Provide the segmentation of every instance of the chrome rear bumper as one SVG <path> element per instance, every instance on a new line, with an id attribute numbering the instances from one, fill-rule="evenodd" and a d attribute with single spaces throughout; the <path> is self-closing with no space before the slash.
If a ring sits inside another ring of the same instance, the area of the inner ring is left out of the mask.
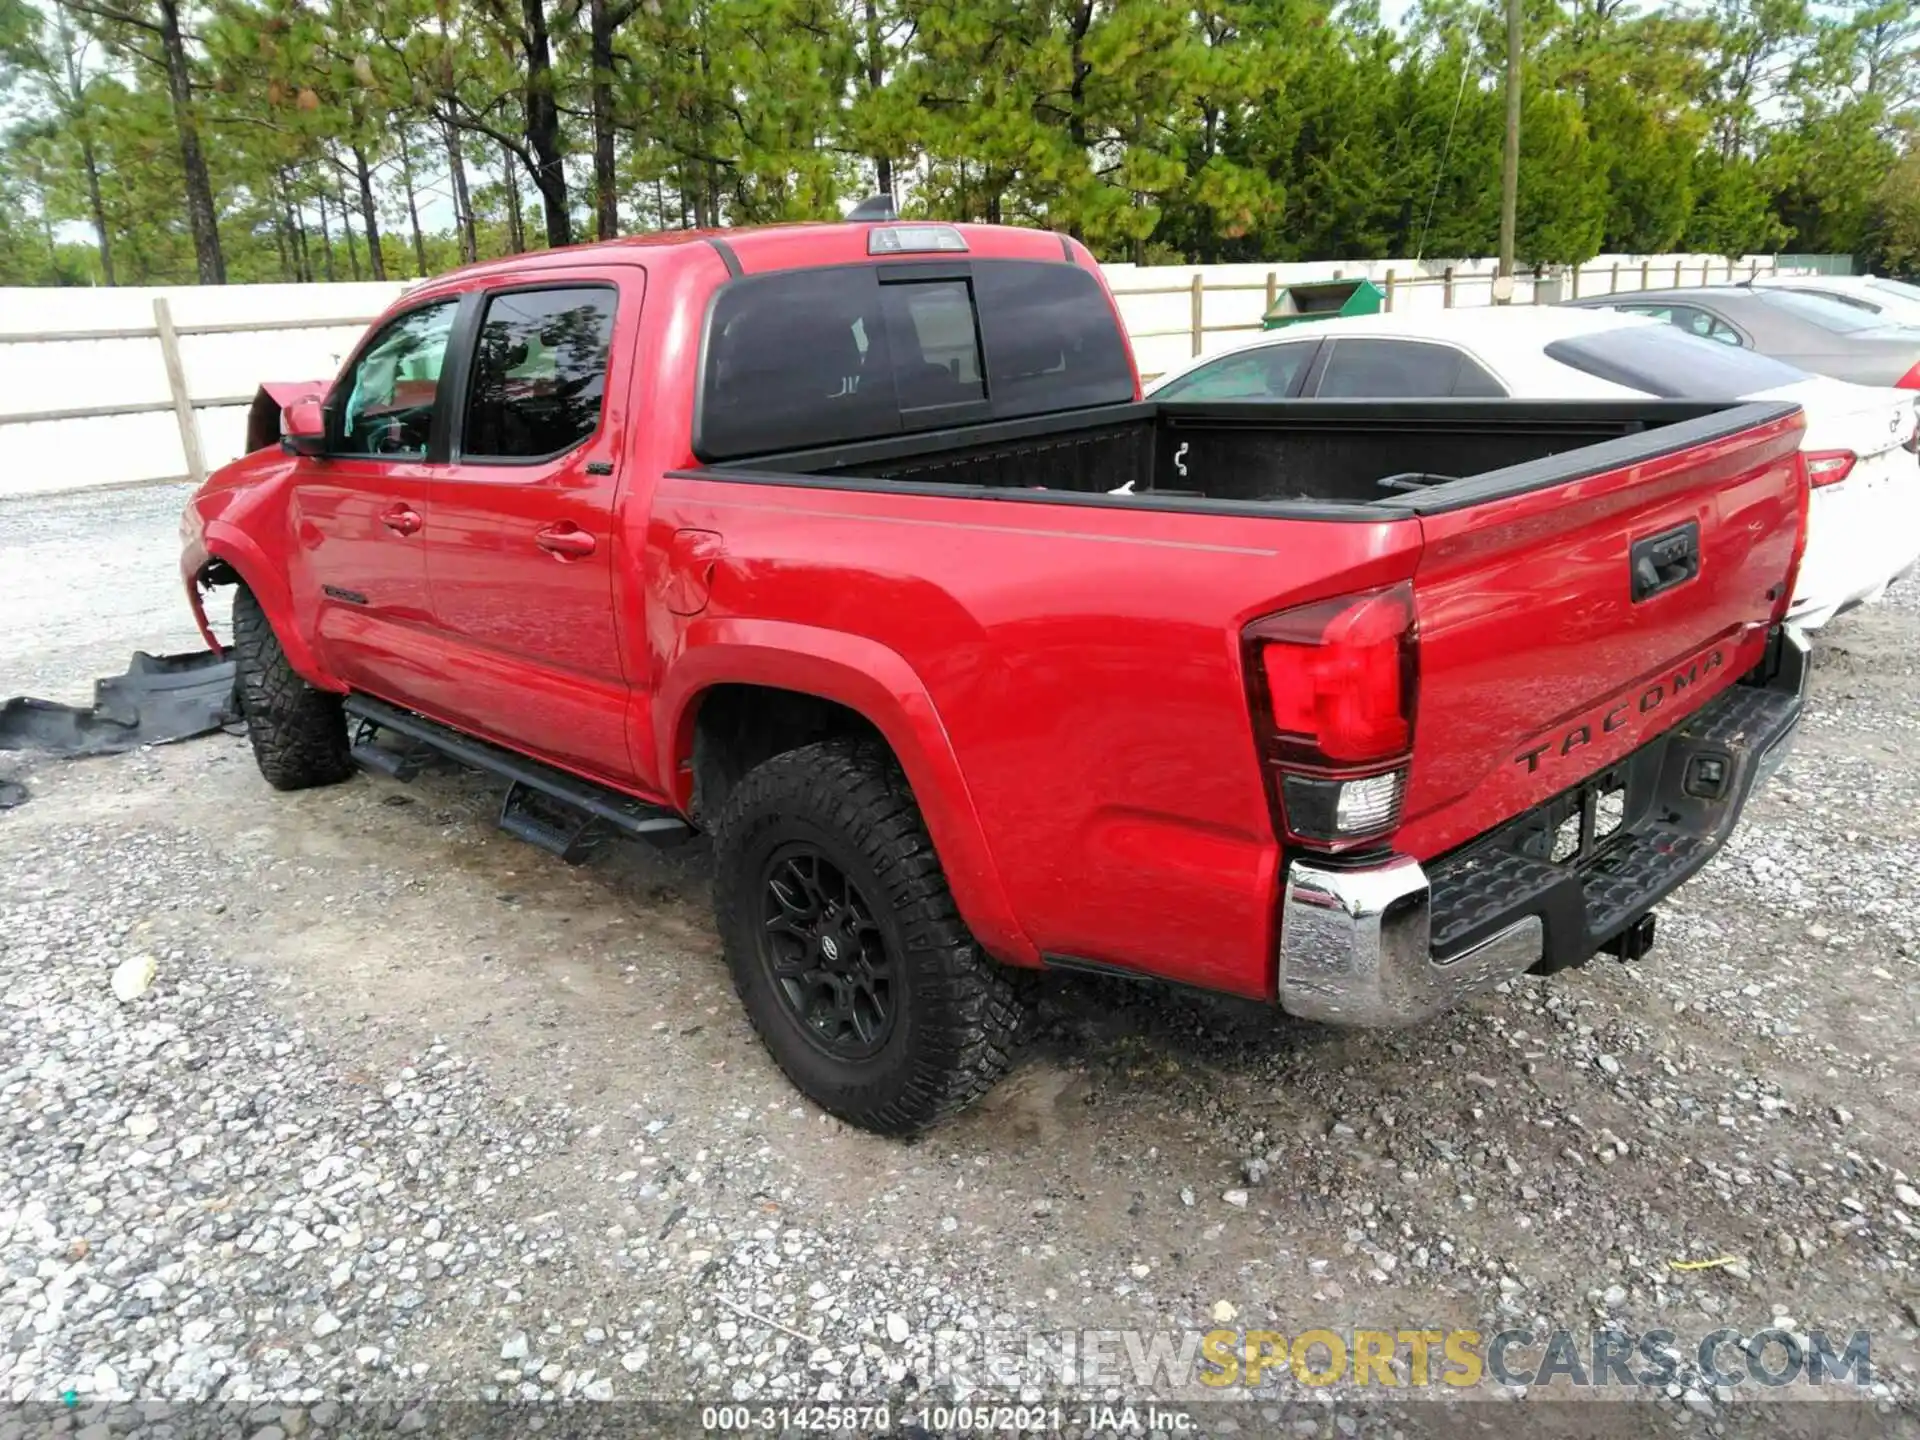
<path id="1" fill-rule="evenodd" d="M 1467 952 L 1445 961 L 1435 960 L 1430 949 L 1431 890 L 1424 869 L 1411 858 L 1398 857 L 1374 868 L 1330 871 L 1298 860 L 1290 867 L 1284 893 L 1280 957 L 1280 1005 L 1291 1014 L 1328 1023 L 1359 1026 L 1391 1026 L 1419 1022 L 1470 995 L 1532 968 L 1543 956 L 1543 924 L 1538 916 L 1524 916 Z"/>
<path id="2" fill-rule="evenodd" d="M 1706 862 L 1730 834 L 1752 789 L 1779 767 L 1792 745 L 1805 685 L 1809 647 L 1797 629 L 1782 627 L 1765 684 L 1737 686 L 1631 758 L 1637 810 L 1591 863 L 1553 864 L 1525 848 L 1526 816 L 1428 867 L 1404 855 L 1349 867 L 1297 858 L 1288 867 L 1281 907 L 1277 989 L 1281 1008 L 1303 1018 L 1352 1026 L 1397 1026 L 1423 1021 L 1469 996 L 1533 969 L 1580 963 L 1618 936 Z M 1718 794 L 1682 789 L 1696 761 L 1714 760 L 1729 779 Z M 1448 937 L 1438 952 L 1433 941 L 1437 927 Z M 1435 904 L 1436 876 L 1448 894 Z"/>

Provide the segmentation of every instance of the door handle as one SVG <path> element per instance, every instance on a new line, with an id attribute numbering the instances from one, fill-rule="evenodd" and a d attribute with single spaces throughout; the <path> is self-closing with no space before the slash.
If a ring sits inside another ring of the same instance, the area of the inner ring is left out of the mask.
<path id="1" fill-rule="evenodd" d="M 594 553 L 598 545 L 593 535 L 568 521 L 538 531 L 534 539 L 539 546 L 561 560 L 584 558 Z"/>
<path id="2" fill-rule="evenodd" d="M 415 511 L 404 505 L 395 505 L 382 514 L 381 521 L 386 527 L 398 534 L 408 536 L 418 532 L 424 525 L 422 517 Z"/>
<path id="3" fill-rule="evenodd" d="M 1697 521 L 1690 522 L 1633 543 L 1630 550 L 1631 600 L 1636 604 L 1694 579 L 1701 572 L 1700 529 Z"/>

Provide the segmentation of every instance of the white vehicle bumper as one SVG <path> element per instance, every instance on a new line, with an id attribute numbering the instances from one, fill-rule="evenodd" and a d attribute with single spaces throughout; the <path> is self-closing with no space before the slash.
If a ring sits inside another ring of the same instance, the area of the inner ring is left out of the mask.
<path id="1" fill-rule="evenodd" d="M 1866 459 L 1841 483 L 1815 489 L 1810 496 L 1808 540 L 1788 619 L 1804 630 L 1817 629 L 1841 613 L 1880 598 L 1890 583 L 1920 564 L 1920 463 L 1911 453 L 1898 449 Z"/>

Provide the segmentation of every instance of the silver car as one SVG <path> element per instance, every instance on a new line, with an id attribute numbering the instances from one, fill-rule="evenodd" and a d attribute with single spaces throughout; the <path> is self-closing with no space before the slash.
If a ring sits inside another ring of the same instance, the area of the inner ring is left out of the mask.
<path id="1" fill-rule="evenodd" d="M 1753 350 L 1812 372 L 1860 384 L 1920 389 L 1920 327 L 1909 327 L 1829 297 L 1780 288 L 1715 286 L 1643 291 L 1566 302 L 1584 308 L 1610 308 L 1660 319 L 1701 338 Z"/>

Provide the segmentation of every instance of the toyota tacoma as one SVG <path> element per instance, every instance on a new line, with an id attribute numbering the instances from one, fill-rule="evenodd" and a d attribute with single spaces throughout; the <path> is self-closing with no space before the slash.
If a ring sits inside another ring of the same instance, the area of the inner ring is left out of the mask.
<path id="1" fill-rule="evenodd" d="M 1340 1025 L 1408 1025 L 1505 979 L 1647 949 L 1654 906 L 1714 854 L 1798 723 L 1807 646 L 1785 622 L 1808 506 L 1793 404 L 1478 400 L 1149 403 L 1114 301 L 1084 246 L 1049 231 L 881 219 L 657 236 L 516 256 L 413 287 L 373 326 L 331 385 L 291 391 L 273 440 L 211 476 L 184 513 L 183 577 L 208 644 L 207 588 L 230 584 L 239 697 L 262 774 L 281 790 L 332 783 L 365 766 L 402 779 L 440 755 L 504 779 L 503 827 L 572 860 L 601 837 L 712 838 L 718 930 L 743 1005 L 782 1070 L 815 1102 L 861 1127 L 910 1134 L 967 1105 L 1007 1069 L 1024 1010 L 1022 973 L 1049 967 L 1182 982 Z"/>

